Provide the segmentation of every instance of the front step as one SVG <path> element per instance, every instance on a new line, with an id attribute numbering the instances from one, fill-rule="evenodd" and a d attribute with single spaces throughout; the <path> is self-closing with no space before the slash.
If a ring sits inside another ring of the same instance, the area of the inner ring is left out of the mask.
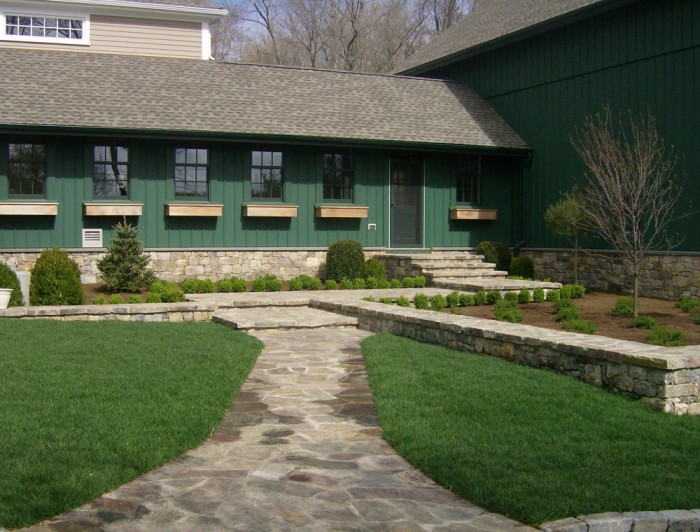
<path id="1" fill-rule="evenodd" d="M 213 321 L 224 324 L 239 330 L 300 329 L 331 328 L 340 328 L 357 327 L 358 323 L 357 318 L 345 316 L 306 307 L 256 307 L 241 309 L 227 309 L 216 312 L 213 317 Z"/>
<path id="2" fill-rule="evenodd" d="M 545 290 L 561 289 L 562 283 L 550 282 L 515 280 L 491 277 L 492 278 L 478 278 L 443 278 L 434 280 L 432 286 L 436 288 L 441 288 L 468 292 L 487 291 L 496 290 L 501 292 L 516 291 L 523 289 L 533 290 L 536 288 L 541 288 Z"/>
<path id="3" fill-rule="evenodd" d="M 445 278 L 453 278 L 494 277 L 503 278 L 507 276 L 507 272 L 489 269 L 474 267 L 475 268 L 453 269 L 447 269 L 425 270 L 424 272 L 427 278 L 434 280 Z"/>

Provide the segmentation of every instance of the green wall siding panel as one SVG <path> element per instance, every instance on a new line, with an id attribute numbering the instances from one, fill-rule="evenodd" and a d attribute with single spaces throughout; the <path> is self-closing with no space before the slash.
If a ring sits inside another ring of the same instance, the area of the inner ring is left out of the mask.
<path id="1" fill-rule="evenodd" d="M 641 0 L 605 14 L 461 61 L 426 74 L 433 77 L 466 81 L 485 97 L 534 150 L 532 164 L 526 173 L 523 200 L 526 244 L 531 247 L 568 246 L 567 242 L 546 231 L 543 220 L 544 211 L 575 183 L 583 183 L 584 169 L 570 143 L 570 138 L 586 117 L 602 110 L 605 104 L 616 112 L 650 113 L 656 117 L 658 130 L 668 146 L 673 146 L 678 157 L 677 174 L 685 179 L 684 210 L 692 203 L 694 214 L 674 226 L 673 231 L 684 235 L 680 250 L 700 251 L 700 213 L 696 208 L 700 201 L 700 151 L 696 148 L 700 134 L 700 11 L 698 0 Z"/>

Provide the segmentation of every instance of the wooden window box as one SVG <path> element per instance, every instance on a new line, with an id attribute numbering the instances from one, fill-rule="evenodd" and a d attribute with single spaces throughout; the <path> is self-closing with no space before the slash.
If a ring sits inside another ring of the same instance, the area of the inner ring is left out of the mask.
<path id="1" fill-rule="evenodd" d="M 450 210 L 450 220 L 497 220 L 497 209 L 487 209 L 459 207 L 452 207 Z"/>
<path id="2" fill-rule="evenodd" d="M 221 217 L 223 213 L 223 204 L 203 203 L 171 203 L 166 205 L 166 215 L 170 217 Z"/>
<path id="3" fill-rule="evenodd" d="M 50 202 L 32 202 L 18 201 L 16 202 L 0 202 L 0 215 L 42 216 L 56 216 L 58 213 L 58 203 Z"/>
<path id="4" fill-rule="evenodd" d="M 243 215 L 246 217 L 268 217 L 291 218 L 297 218 L 298 205 L 278 204 L 243 204 Z"/>
<path id="5" fill-rule="evenodd" d="M 104 203 L 84 203 L 84 212 L 85 216 L 141 216 L 142 214 L 143 205 L 139 203 L 112 203 L 106 202 Z"/>
<path id="6" fill-rule="evenodd" d="M 317 205 L 315 208 L 315 216 L 318 218 L 368 218 L 368 207 L 364 206 L 346 205 L 348 206 L 329 206 Z"/>

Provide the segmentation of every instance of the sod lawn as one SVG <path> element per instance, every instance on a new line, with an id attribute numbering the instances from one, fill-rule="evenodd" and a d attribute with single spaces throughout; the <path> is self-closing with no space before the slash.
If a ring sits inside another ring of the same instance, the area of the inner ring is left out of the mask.
<path id="1" fill-rule="evenodd" d="M 0 458 L 0 527 L 14 528 L 40 521 L 83 504 L 176 457 L 205 440 L 217 427 L 252 367 L 261 349 L 260 342 L 244 334 L 214 323 L 150 323 L 24 321 L 0 319 L 0 354 Z"/>
<path id="2" fill-rule="evenodd" d="M 552 372 L 528 368 L 494 358 L 455 351 L 385 334 L 366 338 L 362 344 L 370 383 L 386 440 L 411 463 L 446 488 L 479 505 L 530 525 L 566 517 L 612 511 L 633 511 L 700 508 L 700 491 L 697 483 L 700 470 L 700 417 L 676 417 L 655 412 L 644 405 Z"/>

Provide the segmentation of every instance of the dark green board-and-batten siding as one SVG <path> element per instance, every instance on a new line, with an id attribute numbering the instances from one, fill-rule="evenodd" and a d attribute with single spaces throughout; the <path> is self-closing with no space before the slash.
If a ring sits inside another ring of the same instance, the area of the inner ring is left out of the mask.
<path id="1" fill-rule="evenodd" d="M 353 153 L 355 164 L 354 204 L 368 207 L 368 219 L 320 219 L 315 217 L 314 205 L 323 203 L 321 155 L 340 148 L 302 145 L 275 146 L 284 152 L 284 203 L 298 205 L 297 218 L 245 218 L 242 204 L 250 201 L 250 150 L 274 146 L 236 142 L 189 143 L 185 141 L 133 139 L 117 141 L 129 146 L 129 201 L 143 204 L 143 216 L 128 219 L 138 225 L 147 248 L 289 248 L 326 247 L 339 239 L 357 239 L 366 247 L 389 247 L 389 170 L 392 157 L 416 157 L 425 162 L 425 246 L 430 247 L 458 247 L 475 246 L 483 239 L 517 241 L 520 235 L 518 187 L 522 181 L 522 157 L 483 156 L 483 207 L 498 209 L 498 221 L 449 221 L 449 208 L 456 200 L 455 173 L 459 153 L 412 152 L 379 148 L 354 148 Z M 46 200 L 59 202 L 58 216 L 0 216 L 0 249 L 28 249 L 52 247 L 80 248 L 82 228 L 103 229 L 105 246 L 113 235 L 112 227 L 120 217 L 85 217 L 82 203 L 101 200 L 92 196 L 92 145 L 108 142 L 97 138 L 69 137 L 11 136 L 0 136 L 0 201 L 7 200 L 7 142 L 44 142 L 48 146 Z M 176 201 L 172 178 L 175 146 L 205 146 L 209 148 L 210 202 L 224 204 L 222 217 L 167 217 L 164 205 Z M 376 230 L 368 230 L 368 224 L 376 224 Z"/>
<path id="2" fill-rule="evenodd" d="M 577 126 L 582 126 L 585 117 L 601 111 L 605 104 L 617 112 L 650 113 L 656 117 L 658 130 L 668 146 L 673 145 L 678 156 L 678 173 L 685 181 L 683 209 L 694 211 L 692 216 L 675 225 L 674 230 L 684 236 L 679 250 L 700 251 L 700 152 L 698 145 L 700 133 L 700 0 L 641 0 L 597 16 L 425 73 L 432 77 L 467 81 L 497 110 L 534 150 L 532 165 L 525 179 L 524 201 L 525 239 L 528 247 L 567 246 L 566 241 L 555 238 L 546 228 L 543 221 L 544 210 L 576 181 L 582 182 L 583 168 L 569 141 Z"/>

